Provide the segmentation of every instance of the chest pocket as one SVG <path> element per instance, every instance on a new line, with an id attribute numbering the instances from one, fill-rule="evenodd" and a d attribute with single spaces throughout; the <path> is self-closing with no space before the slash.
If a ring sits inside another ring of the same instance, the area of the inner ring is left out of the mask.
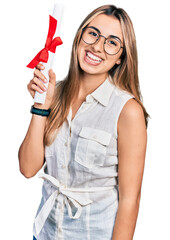
<path id="1" fill-rule="evenodd" d="M 76 147 L 75 156 L 75 161 L 87 168 L 92 168 L 96 166 L 102 166 L 104 163 L 106 156 L 107 147 L 109 144 L 111 138 L 111 134 L 103 130 L 90 128 L 91 127 L 83 127 L 80 132 L 79 135 Z"/>

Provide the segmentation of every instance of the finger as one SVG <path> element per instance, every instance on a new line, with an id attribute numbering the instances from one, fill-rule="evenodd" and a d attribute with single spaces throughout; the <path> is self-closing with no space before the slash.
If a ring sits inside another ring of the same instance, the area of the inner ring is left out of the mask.
<path id="1" fill-rule="evenodd" d="M 35 92 L 36 91 L 40 93 L 43 93 L 45 91 L 41 89 L 38 85 L 34 84 L 33 83 L 30 87 L 30 91 L 34 91 Z"/>
<path id="2" fill-rule="evenodd" d="M 34 71 L 34 76 L 39 78 L 45 83 L 47 83 L 47 80 L 44 74 L 37 69 Z"/>
<path id="3" fill-rule="evenodd" d="M 34 98 L 35 94 L 35 90 L 32 90 L 31 85 L 32 87 L 32 79 L 29 83 L 28 85 L 27 83 L 27 89 L 33 98 Z"/>
<path id="4" fill-rule="evenodd" d="M 50 69 L 49 72 L 49 82 L 54 85 L 56 84 L 56 76 L 52 69 Z"/>
<path id="5" fill-rule="evenodd" d="M 30 92 L 31 90 L 31 85 L 33 84 L 33 80 L 29 80 L 31 81 L 27 84 L 27 88 Z"/>
<path id="6" fill-rule="evenodd" d="M 48 89 L 46 87 L 40 79 L 36 77 L 34 77 L 33 80 L 33 84 L 37 85 L 39 89 L 40 88 L 42 91 L 46 91 Z"/>
<path id="7" fill-rule="evenodd" d="M 35 68 L 40 70 L 44 70 L 45 68 L 43 64 L 39 63 Z"/>

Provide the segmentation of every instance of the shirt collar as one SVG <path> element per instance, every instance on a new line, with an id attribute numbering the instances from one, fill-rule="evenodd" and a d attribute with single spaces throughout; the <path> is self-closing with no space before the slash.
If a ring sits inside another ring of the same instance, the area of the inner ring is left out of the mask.
<path id="1" fill-rule="evenodd" d="M 86 102 L 91 102 L 93 101 L 92 97 L 94 98 L 103 105 L 106 106 L 108 105 L 109 101 L 110 98 L 114 88 L 114 86 L 110 79 L 109 78 L 108 76 L 105 81 L 94 91 L 91 94 L 87 95 L 86 100 Z"/>

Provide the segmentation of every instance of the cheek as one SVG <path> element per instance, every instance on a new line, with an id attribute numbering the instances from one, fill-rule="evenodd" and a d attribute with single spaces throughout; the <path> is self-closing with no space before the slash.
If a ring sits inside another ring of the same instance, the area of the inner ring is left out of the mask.
<path id="1" fill-rule="evenodd" d="M 109 70 L 115 66 L 116 63 L 117 65 L 117 62 L 120 58 L 121 54 L 120 54 L 116 56 L 112 56 L 108 57 L 107 61 L 108 60 L 107 62 L 109 63 L 107 63 L 108 67 Z"/>
<path id="2" fill-rule="evenodd" d="M 109 71 L 113 66 L 114 68 L 115 63 L 116 65 L 116 60 L 110 60 L 112 61 L 107 61 L 106 64 L 107 71 Z"/>
<path id="3" fill-rule="evenodd" d="M 81 40 L 78 46 L 78 52 L 80 52 L 80 53 L 84 50 L 86 45 L 85 46 L 84 42 L 81 41 L 83 40 Z"/>
<path id="4" fill-rule="evenodd" d="M 82 44 L 79 44 L 77 52 L 78 60 L 80 61 L 81 60 L 83 56 L 83 51 L 84 53 L 83 48 L 81 45 Z"/>

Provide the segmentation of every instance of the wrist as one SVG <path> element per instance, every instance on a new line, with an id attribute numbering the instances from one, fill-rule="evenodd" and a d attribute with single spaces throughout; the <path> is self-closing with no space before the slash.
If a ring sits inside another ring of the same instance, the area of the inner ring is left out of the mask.
<path id="1" fill-rule="evenodd" d="M 45 104 L 38 103 L 34 103 L 34 105 L 33 105 L 35 108 L 47 110 L 49 109 L 49 105 Z"/>

